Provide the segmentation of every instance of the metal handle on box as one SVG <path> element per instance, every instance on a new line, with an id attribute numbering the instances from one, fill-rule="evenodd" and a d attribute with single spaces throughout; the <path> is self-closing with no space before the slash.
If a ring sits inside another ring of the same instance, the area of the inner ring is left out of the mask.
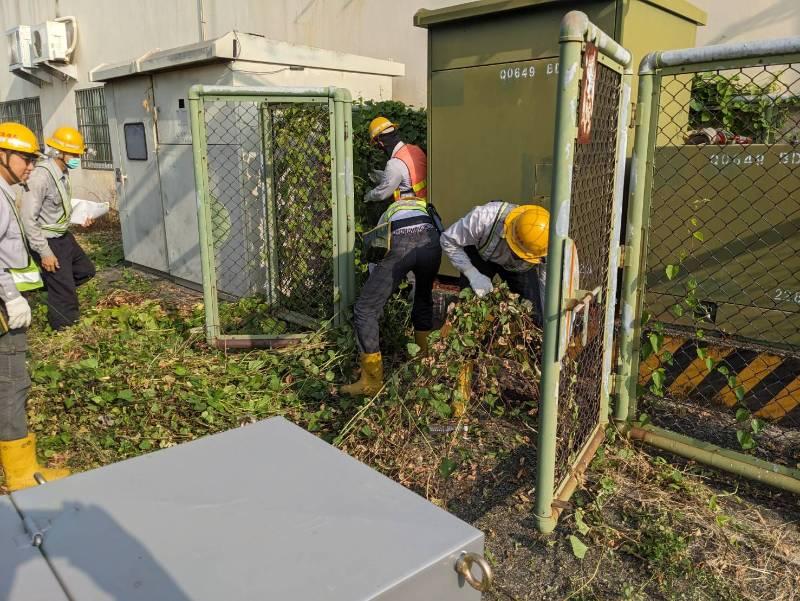
<path id="1" fill-rule="evenodd" d="M 456 572 L 464 578 L 468 584 L 478 591 L 483 592 L 488 591 L 492 584 L 493 580 L 493 573 L 491 567 L 484 557 L 474 553 L 462 553 L 455 565 Z M 481 571 L 481 575 L 480 579 L 476 578 L 472 573 L 472 565 L 477 565 Z"/>

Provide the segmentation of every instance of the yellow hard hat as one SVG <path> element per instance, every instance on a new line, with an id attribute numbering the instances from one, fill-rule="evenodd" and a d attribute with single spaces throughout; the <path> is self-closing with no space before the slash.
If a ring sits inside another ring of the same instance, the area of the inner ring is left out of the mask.
<path id="1" fill-rule="evenodd" d="M 65 153 L 77 155 L 82 155 L 85 151 L 84 139 L 81 133 L 77 129 L 67 126 L 62 126 L 57 129 L 50 138 L 45 140 L 47 146 Z"/>
<path id="2" fill-rule="evenodd" d="M 378 116 L 371 121 L 369 125 L 369 130 L 370 140 L 373 141 L 376 137 L 390 128 L 397 128 L 398 126 L 383 116 Z"/>
<path id="3" fill-rule="evenodd" d="M 514 253 L 525 261 L 535 264 L 540 262 L 541 258 L 547 255 L 548 247 L 549 222 L 550 216 L 548 211 L 542 207 L 534 205 L 522 205 L 512 210 L 505 219 L 504 226 L 505 238 Z"/>
<path id="4" fill-rule="evenodd" d="M 28 128 L 22 124 L 11 122 L 0 123 L 0 148 L 27 154 L 40 154 L 40 147 L 38 141 L 34 133 Z"/>

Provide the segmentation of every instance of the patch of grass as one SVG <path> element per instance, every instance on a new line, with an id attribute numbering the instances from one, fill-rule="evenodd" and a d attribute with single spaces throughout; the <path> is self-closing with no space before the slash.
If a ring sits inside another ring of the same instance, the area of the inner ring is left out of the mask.
<path id="1" fill-rule="evenodd" d="M 119 214 L 113 211 L 94 223 L 90 228 L 85 229 L 78 227 L 73 228 L 73 232 L 81 246 L 94 263 L 98 270 L 120 264 L 124 259 L 122 243 L 119 234 Z"/>
<path id="2" fill-rule="evenodd" d="M 580 513 L 570 520 L 574 533 L 579 536 L 581 522 L 593 549 L 612 549 L 615 554 L 638 562 L 641 572 L 633 583 L 629 580 L 622 585 L 619 595 L 625 599 L 644 599 L 657 598 L 681 600 L 752 599 L 793 599 L 800 580 L 792 556 L 800 543 L 800 535 L 778 519 L 770 524 L 756 508 L 742 502 L 734 493 L 715 490 L 689 467 L 682 467 L 661 456 L 652 456 L 618 438 L 614 446 L 607 446 L 591 465 L 588 487 L 574 498 Z"/>

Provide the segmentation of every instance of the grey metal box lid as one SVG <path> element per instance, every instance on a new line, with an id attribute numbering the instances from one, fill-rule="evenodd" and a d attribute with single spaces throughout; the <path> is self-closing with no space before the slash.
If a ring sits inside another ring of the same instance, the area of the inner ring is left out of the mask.
<path id="1" fill-rule="evenodd" d="M 483 533 L 280 417 L 12 494 L 16 504 L 45 533 L 42 549 L 73 600 L 151 601 L 296 600 L 357 601 L 371 599 L 479 599 L 481 595 L 464 583 L 453 569 L 461 551 L 482 553 Z"/>
<path id="2" fill-rule="evenodd" d="M 0 600 L 49 601 L 68 601 L 57 581 L 40 552 L 31 544 L 31 536 L 26 533 L 21 517 L 9 498 L 0 496 Z"/>

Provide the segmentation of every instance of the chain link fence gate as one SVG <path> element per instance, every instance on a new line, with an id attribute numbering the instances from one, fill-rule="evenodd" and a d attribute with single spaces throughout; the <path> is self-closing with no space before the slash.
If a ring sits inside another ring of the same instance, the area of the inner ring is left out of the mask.
<path id="1" fill-rule="evenodd" d="M 190 93 L 193 144 L 197 189 L 207 340 L 217 347 L 285 346 L 329 322 L 337 323 L 354 296 L 354 248 L 351 100 L 348 91 L 335 88 L 283 88 L 194 86 Z"/>
<path id="2" fill-rule="evenodd" d="M 554 528 L 559 515 L 603 439 L 608 410 L 624 176 L 630 96 L 630 54 L 590 22 L 584 13 L 571 12 L 562 20 L 554 161 L 554 172 L 547 270 L 539 425 L 535 519 L 540 530 L 547 533 Z"/>
<path id="3" fill-rule="evenodd" d="M 638 420 L 632 431 L 633 437 L 712 465 L 800 493 L 800 307 L 800 38 L 654 53 L 641 64 L 636 144 L 632 167 L 628 246 L 631 258 L 624 277 L 621 358 L 621 389 L 616 418 Z"/>

